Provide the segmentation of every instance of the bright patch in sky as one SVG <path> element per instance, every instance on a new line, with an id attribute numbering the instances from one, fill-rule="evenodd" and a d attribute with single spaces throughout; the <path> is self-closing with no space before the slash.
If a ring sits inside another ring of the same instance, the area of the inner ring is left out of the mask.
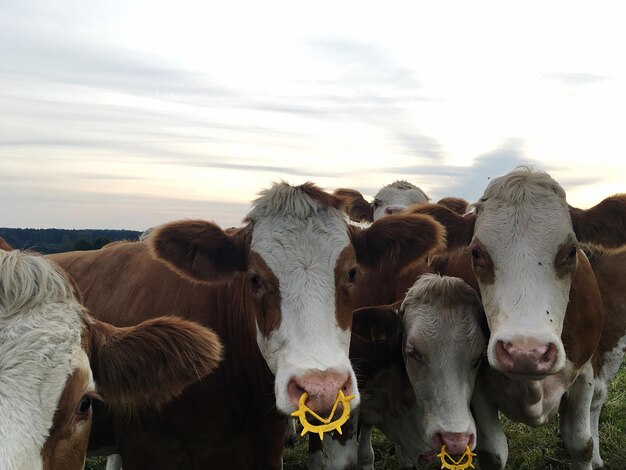
<path id="1" fill-rule="evenodd" d="M 381 187 L 397 179 L 409 180 L 435 199 L 452 195 L 476 201 L 489 179 L 525 163 L 547 171 L 566 188 L 570 204 L 588 208 L 609 194 L 625 191 L 626 147 L 622 139 L 623 111 L 626 107 L 623 8 L 620 2 L 362 2 L 303 2 L 59 1 L 0 0 L 0 225 L 11 227 L 119 228 L 140 230 L 178 218 L 206 218 L 227 226 L 240 224 L 257 192 L 282 178 L 292 183 L 312 181 L 329 190 L 349 186 L 371 197 Z"/>

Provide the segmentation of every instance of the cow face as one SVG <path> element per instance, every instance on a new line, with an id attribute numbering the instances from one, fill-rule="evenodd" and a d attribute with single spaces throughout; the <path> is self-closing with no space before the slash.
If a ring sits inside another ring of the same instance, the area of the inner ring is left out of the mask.
<path id="1" fill-rule="evenodd" d="M 423 455 L 436 454 L 444 443 L 451 454 L 462 454 L 467 446 L 474 448 L 476 432 L 475 425 L 469 406 L 479 365 L 486 349 L 486 341 L 480 327 L 482 308 L 478 294 L 460 279 L 429 274 L 424 274 L 411 288 L 401 306 L 403 329 L 404 333 L 402 345 L 406 369 L 415 394 L 418 413 L 422 418 L 421 433 L 428 448 L 423 449 Z"/>
<path id="2" fill-rule="evenodd" d="M 182 275 L 193 279 L 211 283 L 220 282 L 240 283 L 243 289 L 245 314 L 255 319 L 256 338 L 259 349 L 275 377 L 276 404 L 279 410 L 287 414 L 297 409 L 299 399 L 305 391 L 309 397 L 306 405 L 318 413 L 327 413 L 332 407 L 339 391 L 357 396 L 350 404 L 356 405 L 359 401 L 356 381 L 348 356 L 355 288 L 359 275 L 359 265 L 376 266 L 387 257 L 402 259 L 407 263 L 425 253 L 441 242 L 442 230 L 430 219 L 415 219 L 397 216 L 364 230 L 351 230 L 342 209 L 343 199 L 326 193 L 310 184 L 296 187 L 281 183 L 262 193 L 246 219 L 247 226 L 226 233 L 213 224 L 197 221 L 168 224 L 156 230 L 150 238 L 153 253 Z"/>
<path id="3" fill-rule="evenodd" d="M 395 181 L 395 182 L 383 187 L 376 195 L 372 202 L 368 203 L 360 192 L 350 189 L 337 189 L 334 194 L 347 198 L 348 202 L 346 209 L 352 219 L 361 222 L 372 222 L 388 215 L 401 213 L 409 206 L 415 204 L 428 202 L 429 198 L 421 189 L 406 181 Z"/>
<path id="4" fill-rule="evenodd" d="M 549 175 L 526 168 L 519 168 L 504 176 L 492 180 L 479 202 L 475 204 L 475 213 L 461 216 L 440 206 L 424 205 L 412 208 L 410 212 L 431 214 L 447 227 L 448 247 L 469 245 L 473 270 L 479 285 L 483 303 L 491 334 L 488 351 L 489 365 L 502 372 L 523 377 L 540 378 L 560 371 L 566 365 L 566 356 L 561 338 L 572 279 L 576 272 L 579 242 L 613 248 L 622 246 L 625 242 L 626 196 L 614 196 L 587 210 L 576 209 L 567 205 L 564 191 Z"/>
<path id="5" fill-rule="evenodd" d="M 181 392 L 183 388 L 205 376 L 218 364 L 221 347 L 215 335 L 207 329 L 186 322 L 164 319 L 126 329 L 119 329 L 91 320 L 77 300 L 72 284 L 56 266 L 39 256 L 16 251 L 8 252 L 0 250 L 0 397 L 0 468 L 7 470 L 39 469 L 48 470 L 76 470 L 83 469 L 92 417 L 91 402 L 104 396 L 114 412 L 161 404 Z M 169 349 L 165 355 L 162 350 L 165 345 Z"/>
<path id="6" fill-rule="evenodd" d="M 405 457 L 417 465 L 420 456 L 429 459 L 433 458 L 444 444 L 451 453 L 462 454 L 468 446 L 474 448 L 476 441 L 476 428 L 470 409 L 470 402 L 479 365 L 486 352 L 486 341 L 481 328 L 482 308 L 478 294 L 461 279 L 424 273 L 410 288 L 403 301 L 389 306 L 366 307 L 356 311 L 354 317 L 354 333 L 363 344 L 369 344 L 376 361 L 384 360 L 386 350 L 389 370 L 393 370 L 396 363 L 401 362 L 410 382 L 410 392 L 416 399 L 410 410 L 382 423 L 385 434 L 402 447 Z M 403 402 L 406 391 L 401 384 L 388 379 L 376 388 L 377 392 L 386 397 L 385 402 L 398 406 Z M 389 387 L 383 393 L 380 388 Z"/>

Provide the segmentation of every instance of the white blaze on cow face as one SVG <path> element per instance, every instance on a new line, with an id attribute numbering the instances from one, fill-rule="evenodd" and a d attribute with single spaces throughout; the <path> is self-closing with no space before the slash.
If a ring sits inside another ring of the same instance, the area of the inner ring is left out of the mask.
<path id="1" fill-rule="evenodd" d="M 279 311 L 273 328 L 269 329 L 266 325 L 260 326 L 257 317 L 257 339 L 260 350 L 275 378 L 276 403 L 279 410 L 289 413 L 297 409 L 299 396 L 305 391 L 309 394 L 308 406 L 321 413 L 329 412 L 339 391 L 356 396 L 350 404 L 355 406 L 359 401 L 356 379 L 348 357 L 352 305 L 348 311 L 337 303 L 337 289 L 343 289 L 356 268 L 356 258 L 347 231 L 347 220 L 345 214 L 334 208 L 324 207 L 317 201 L 301 192 L 298 188 L 279 186 L 264 194 L 248 217 L 254 223 L 250 247 L 252 264 L 256 253 L 271 272 L 269 276 L 257 271 L 251 274 L 262 279 L 253 281 L 267 283 L 272 275 L 279 291 Z"/>
<path id="2" fill-rule="evenodd" d="M 425 203 L 429 201 L 428 196 L 418 187 L 406 181 L 397 181 L 382 188 L 376 195 L 372 204 L 374 221 L 378 219 L 394 213 L 399 213 L 403 211 L 412 204 Z"/>
<path id="3" fill-rule="evenodd" d="M 492 367 L 507 373 L 539 377 L 558 372 L 565 364 L 565 354 L 561 336 L 573 272 L 576 266 L 577 243 L 563 189 L 545 173 L 521 168 L 491 182 L 476 207 L 476 221 L 473 241 L 471 245 L 473 266 L 479 283 L 483 302 L 491 333 L 487 356 Z"/>
<path id="4" fill-rule="evenodd" d="M 425 274 L 418 279 L 408 292 L 402 304 L 404 337 L 402 345 L 407 372 L 415 394 L 417 414 L 420 418 L 419 435 L 413 438 L 422 443 L 420 454 L 432 457 L 445 443 L 449 453 L 462 454 L 468 445 L 473 449 L 476 444 L 476 426 L 469 407 L 480 360 L 486 350 L 486 342 L 480 327 L 482 308 L 478 295 L 472 288 L 459 278 Z"/>
<path id="5" fill-rule="evenodd" d="M 82 387 L 93 389 L 93 381 L 86 356 L 81 348 L 82 308 L 75 299 L 70 284 L 52 265 L 40 257 L 15 251 L 11 252 L 0 251 L 0 468 L 5 470 L 42 469 L 49 467 L 41 453 L 50 434 L 58 404 L 70 376 L 80 369 L 86 369 L 88 380 Z"/>

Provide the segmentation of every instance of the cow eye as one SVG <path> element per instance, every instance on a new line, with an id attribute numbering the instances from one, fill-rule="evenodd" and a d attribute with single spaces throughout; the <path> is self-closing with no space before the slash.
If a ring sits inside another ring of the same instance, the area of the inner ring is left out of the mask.
<path id="1" fill-rule="evenodd" d="M 408 347 L 406 350 L 406 355 L 412 359 L 418 361 L 422 359 L 422 357 L 418 351 L 418 350 L 413 347 Z"/>
<path id="2" fill-rule="evenodd" d="M 83 397 L 78 405 L 75 410 L 75 414 L 79 416 L 79 417 L 83 417 L 88 414 L 92 406 L 92 397 L 88 395 L 87 395 Z"/>
<path id="3" fill-rule="evenodd" d="M 375 208 L 379 207 L 381 205 L 381 201 L 377 199 L 376 199 L 372 202 L 372 206 Z"/>
<path id="4" fill-rule="evenodd" d="M 255 274 L 251 274 L 249 278 L 249 280 L 252 290 L 256 292 L 257 291 L 262 287 L 262 282 L 261 277 Z"/>
<path id="5" fill-rule="evenodd" d="M 358 272 L 358 271 L 356 267 L 353 267 L 353 268 L 349 270 L 347 280 L 348 284 L 352 284 L 356 283 Z"/>
<path id="6" fill-rule="evenodd" d="M 572 247 L 569 252 L 568 255 L 569 258 L 575 258 L 577 254 L 577 250 L 576 247 Z"/>

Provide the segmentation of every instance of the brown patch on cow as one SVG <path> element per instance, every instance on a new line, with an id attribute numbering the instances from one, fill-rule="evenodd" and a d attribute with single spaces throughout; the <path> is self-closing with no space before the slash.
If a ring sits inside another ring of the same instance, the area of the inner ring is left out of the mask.
<path id="1" fill-rule="evenodd" d="M 479 280 L 484 284 L 489 285 L 495 283 L 495 270 L 493 262 L 487 250 L 477 237 L 475 238 L 468 250 L 471 256 L 473 270 Z"/>
<path id="2" fill-rule="evenodd" d="M 101 247 L 101 249 L 107 249 L 120 245 L 129 243 L 133 243 L 129 240 L 115 240 L 117 241 L 112 241 Z"/>
<path id="3" fill-rule="evenodd" d="M 323 190 L 311 182 L 309 182 L 297 187 L 301 191 L 312 199 L 320 203 L 326 209 L 332 208 L 337 210 L 344 211 L 347 201 L 346 199 L 338 195 L 329 193 Z"/>
<path id="4" fill-rule="evenodd" d="M 597 361 L 596 365 L 598 371 L 602 367 L 604 354 L 613 350 L 617 347 L 620 339 L 626 335 L 626 251 L 616 253 L 596 253 L 591 258 L 591 265 L 597 280 L 601 295 L 604 308 L 604 324 L 600 343 L 596 357 Z"/>
<path id="5" fill-rule="evenodd" d="M 445 244 L 445 229 L 430 216 L 420 214 L 412 215 L 399 214 L 388 216 L 378 220 L 366 229 L 360 229 L 356 227 L 349 227 L 353 246 L 354 246 L 359 264 L 376 269 L 390 263 L 400 269 L 405 267 L 420 257 L 424 257 L 433 250 L 442 248 Z"/>
<path id="6" fill-rule="evenodd" d="M 79 470 L 83 468 L 88 444 L 92 418 L 91 409 L 86 413 L 77 414 L 77 408 L 80 404 L 89 384 L 89 374 L 87 370 L 79 368 L 75 370 L 69 378 L 62 393 L 53 419 L 53 423 L 47 440 L 41 452 L 44 470 Z"/>
<path id="7" fill-rule="evenodd" d="M 569 241 L 560 245 L 554 260 L 554 265 L 557 277 L 561 279 L 566 276 L 572 274 L 576 268 L 578 255 L 577 252 L 577 241 Z"/>
<path id="8" fill-rule="evenodd" d="M 158 407 L 179 395 L 188 386 L 201 380 L 211 373 L 220 363 L 222 355 L 222 348 L 220 340 L 214 332 L 195 323 L 175 317 L 160 317 L 144 321 L 137 326 L 119 328 L 97 321 L 87 321 L 90 361 L 95 381 L 98 385 L 98 389 L 106 402 L 117 411 L 130 411 L 147 406 Z"/>
<path id="9" fill-rule="evenodd" d="M 1 237 L 0 238 L 0 249 L 7 251 L 12 251 L 13 248 Z"/>
<path id="10" fill-rule="evenodd" d="M 435 204 L 417 204 L 409 207 L 405 212 L 407 214 L 426 214 L 431 216 L 445 227 L 446 231 L 446 241 L 448 249 L 468 246 L 471 242 L 473 235 L 476 218 L 476 214 L 473 213 L 461 215 L 441 205 Z"/>
<path id="11" fill-rule="evenodd" d="M 371 203 L 368 203 L 364 198 L 361 193 L 355 190 L 343 188 L 341 188 L 334 191 L 334 194 L 347 200 L 346 211 L 351 219 L 355 221 L 362 222 L 366 221 L 369 222 L 373 222 L 374 209 Z"/>
<path id="12" fill-rule="evenodd" d="M 361 273 L 357 263 L 356 255 L 353 247 L 350 245 L 343 249 L 339 256 L 334 270 L 335 282 L 336 310 L 336 315 L 337 323 L 341 329 L 346 330 L 350 328 L 352 324 L 352 314 L 355 303 L 356 292 L 360 279 Z"/>
<path id="13" fill-rule="evenodd" d="M 577 266 L 572 278 L 569 296 L 569 301 L 566 312 L 561 337 L 565 350 L 567 358 L 574 363 L 575 367 L 579 368 L 591 359 L 599 344 L 603 326 L 603 306 L 599 288 L 593 271 L 586 257 L 580 252 L 578 256 Z"/>
<path id="14" fill-rule="evenodd" d="M 436 204 L 443 206 L 460 215 L 464 215 L 469 205 L 468 201 L 464 199 L 456 197 L 446 197 L 439 200 Z"/>
<path id="15" fill-rule="evenodd" d="M 281 320 L 281 304 L 280 287 L 278 279 L 260 255 L 253 251 L 249 252 L 249 264 L 248 279 L 253 298 L 257 299 L 258 304 L 254 308 L 254 312 L 259 330 L 267 338 L 272 331 L 276 330 L 280 326 Z"/>
<path id="16" fill-rule="evenodd" d="M 153 255 L 184 278 L 194 281 L 215 282 L 224 282 L 230 279 L 234 271 L 247 271 L 247 256 L 250 243 L 250 230 L 246 227 L 225 232 L 215 224 L 200 220 L 191 220 L 168 223 L 155 229 L 149 238 L 148 243 Z"/>
<path id="17" fill-rule="evenodd" d="M 586 210 L 576 208 L 569 206 L 573 227 L 579 242 L 601 247 L 607 249 L 618 249 L 626 246 L 626 194 L 618 194 L 605 199 L 595 206 Z"/>

